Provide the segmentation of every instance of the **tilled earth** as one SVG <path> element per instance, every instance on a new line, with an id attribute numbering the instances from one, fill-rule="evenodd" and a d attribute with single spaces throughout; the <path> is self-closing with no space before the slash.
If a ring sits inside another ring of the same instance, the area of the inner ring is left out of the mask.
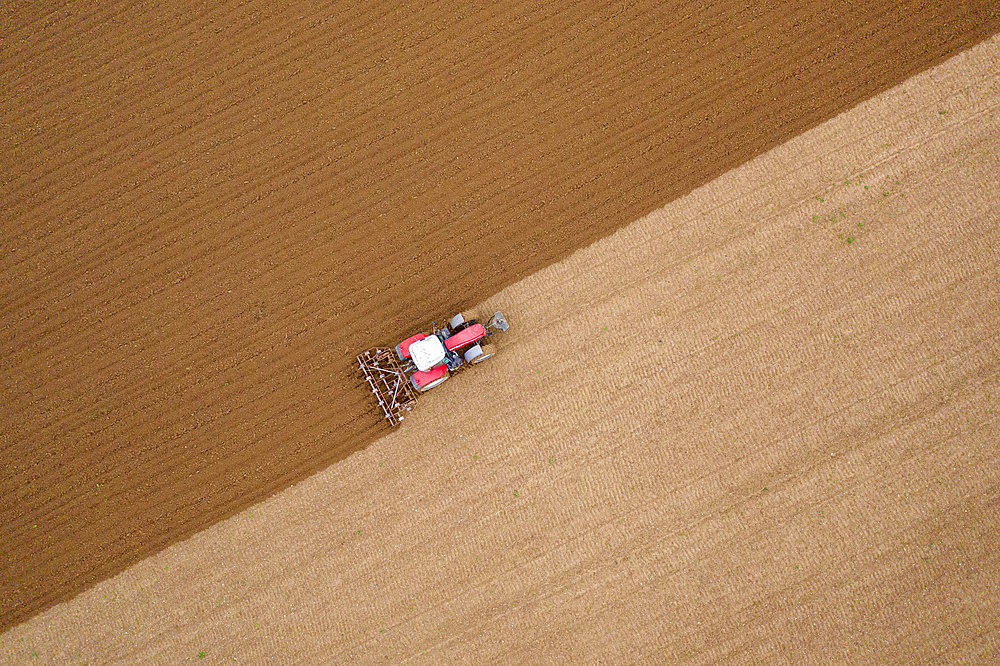
<path id="1" fill-rule="evenodd" d="M 502 337 L 494 360 L 431 391 L 401 427 L 348 458 L 152 556 L 0 635 L 0 663 L 273 663 L 847 663 L 996 663 L 1000 644 L 1000 552 L 995 546 L 1000 527 L 1000 337 L 1000 224 L 1000 149 L 1000 35 L 767 152 L 571 256 L 506 287 L 476 310 L 505 309 L 516 324 Z"/>
<path id="2" fill-rule="evenodd" d="M 0 629 L 15 623 L 360 449 L 386 430 L 354 372 L 354 354 L 373 343 L 393 343 L 416 327 L 478 301 L 781 142 L 997 31 L 1000 21 L 994 2 L 799 3 L 795 9 L 680 3 L 517 3 L 466 9 L 362 3 L 324 9 L 253 2 L 65 6 L 42 2 L 3 12 L 0 272 Z"/>

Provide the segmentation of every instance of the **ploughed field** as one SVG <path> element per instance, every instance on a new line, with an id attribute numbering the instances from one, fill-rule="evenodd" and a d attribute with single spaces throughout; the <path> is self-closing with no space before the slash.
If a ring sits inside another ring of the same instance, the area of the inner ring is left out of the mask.
<path id="1" fill-rule="evenodd" d="M 353 367 L 355 353 L 376 343 L 393 343 L 429 320 L 477 302 L 785 140 L 993 33 L 1000 21 L 992 2 L 801 3 L 795 10 L 719 5 L 697 10 L 684 3 L 517 3 L 463 11 L 374 3 L 320 9 L 275 7 L 274 3 L 66 6 L 43 2 L 5 11 L 3 19 L 0 268 L 0 627 L 7 627 L 355 452 L 386 431 Z"/>
<path id="2" fill-rule="evenodd" d="M 506 310 L 512 322 L 493 359 L 428 393 L 400 428 L 344 460 L 152 556 L 0 635 L 1 663 L 173 663 L 201 658 L 228 663 L 930 663 L 995 663 L 1000 639 L 999 454 L 1000 208 L 1000 37 L 993 38 L 742 165 L 599 241 L 503 289 L 472 311 Z"/>

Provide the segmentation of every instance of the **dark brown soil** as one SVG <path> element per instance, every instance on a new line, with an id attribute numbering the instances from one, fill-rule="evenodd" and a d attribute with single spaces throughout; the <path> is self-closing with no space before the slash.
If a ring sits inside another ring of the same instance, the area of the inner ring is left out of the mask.
<path id="1" fill-rule="evenodd" d="M 34 3 L 3 15 L 0 178 L 0 405 L 0 630 L 356 451 L 386 430 L 354 371 L 354 355 L 365 346 L 395 342 L 433 317 L 442 319 L 800 132 L 997 31 L 1000 19 L 993 2 L 802 3 L 794 10 L 629 1 L 609 8 L 592 3 L 512 3 L 458 13 L 424 6 L 344 5 L 339 9 L 276 9 L 281 3 L 255 2 L 181 6 Z"/>

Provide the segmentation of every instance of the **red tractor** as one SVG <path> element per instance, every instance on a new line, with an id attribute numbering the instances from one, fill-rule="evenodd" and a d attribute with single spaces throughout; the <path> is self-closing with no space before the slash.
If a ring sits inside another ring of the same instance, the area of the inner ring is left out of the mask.
<path id="1" fill-rule="evenodd" d="M 496 312 L 486 325 L 474 319 L 468 320 L 460 313 L 451 318 L 446 328 L 438 328 L 432 321 L 432 331 L 414 334 L 397 345 L 395 349 L 373 348 L 359 355 L 358 362 L 365 378 L 391 425 L 396 426 L 403 418 L 403 413 L 410 410 L 415 402 L 417 394 L 427 391 L 441 384 L 454 372 L 462 368 L 481 363 L 495 354 L 493 346 L 484 342 L 486 338 L 508 329 L 509 325 L 501 312 Z"/>

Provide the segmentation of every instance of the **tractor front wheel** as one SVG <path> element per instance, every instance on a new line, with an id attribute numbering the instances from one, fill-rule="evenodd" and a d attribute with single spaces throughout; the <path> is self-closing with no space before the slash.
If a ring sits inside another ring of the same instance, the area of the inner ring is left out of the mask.
<path id="1" fill-rule="evenodd" d="M 496 351 L 493 344 L 487 344 L 481 346 L 483 352 L 471 360 L 471 364 L 477 364 L 482 362 L 495 355 Z"/>

